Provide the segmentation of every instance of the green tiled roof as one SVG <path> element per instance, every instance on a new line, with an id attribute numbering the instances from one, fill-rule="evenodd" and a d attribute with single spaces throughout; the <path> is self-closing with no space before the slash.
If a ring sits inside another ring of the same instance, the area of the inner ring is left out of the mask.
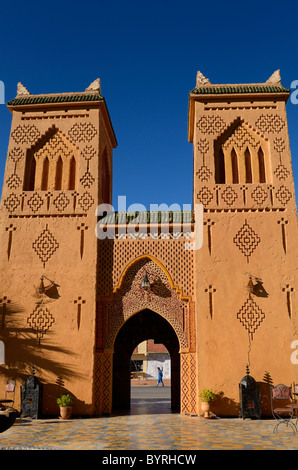
<path id="1" fill-rule="evenodd" d="M 194 222 L 193 215 L 193 211 L 142 211 L 140 212 L 116 212 L 108 214 L 104 219 L 104 224 L 110 224 L 123 225 L 128 223 L 134 220 L 134 218 L 138 216 L 138 224 L 144 224 L 153 223 L 151 224 L 165 223 L 169 220 L 169 223 L 179 223 L 183 222 L 187 223 Z"/>
<path id="2" fill-rule="evenodd" d="M 83 93 L 81 94 L 70 94 L 54 95 L 36 96 L 38 95 L 32 96 L 28 96 L 20 98 L 15 98 L 7 103 L 8 106 L 28 105 L 50 103 L 78 102 L 85 101 L 83 102 L 90 101 L 102 101 L 103 97 L 99 94 L 94 94 L 90 93 L 90 94 Z"/>
<path id="3" fill-rule="evenodd" d="M 193 89 L 190 93 L 197 94 L 225 94 L 248 93 L 290 93 L 290 90 L 281 86 L 259 85 L 237 85 L 233 86 L 214 86 L 210 87 L 208 86 L 204 86 Z"/>

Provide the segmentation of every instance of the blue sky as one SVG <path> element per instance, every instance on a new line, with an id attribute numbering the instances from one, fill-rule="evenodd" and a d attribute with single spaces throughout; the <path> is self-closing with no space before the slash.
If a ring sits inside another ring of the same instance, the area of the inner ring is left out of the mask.
<path id="1" fill-rule="evenodd" d="M 84 3 L 54 0 L 46 3 L 32 1 L 7 3 L 1 6 L 0 48 L 0 79 L 5 83 L 5 101 L 15 98 L 18 81 L 22 82 L 32 94 L 75 91 L 83 91 L 96 77 L 101 79 L 102 93 L 106 100 L 119 146 L 114 152 L 114 205 L 118 195 L 127 195 L 127 204 L 142 203 L 149 209 L 151 203 L 187 204 L 192 202 L 192 186 L 193 158 L 192 145 L 187 140 L 188 92 L 195 87 L 196 74 L 199 69 L 213 83 L 249 83 L 266 81 L 275 70 L 281 69 L 282 85 L 290 88 L 292 81 L 298 80 L 297 51 L 298 36 L 297 19 L 297 3 L 291 0 L 286 3 L 261 1 L 240 2 L 172 1 L 91 1 Z M 298 179 L 298 107 L 289 100 L 287 106 L 290 141 L 296 187 Z M 11 122 L 11 115 L 5 105 L 0 105 L 0 183 L 2 183 Z"/>

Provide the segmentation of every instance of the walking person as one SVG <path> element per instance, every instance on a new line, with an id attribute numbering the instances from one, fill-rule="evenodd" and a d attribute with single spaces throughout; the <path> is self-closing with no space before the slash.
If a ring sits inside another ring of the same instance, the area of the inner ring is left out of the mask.
<path id="1" fill-rule="evenodd" d="M 157 386 L 161 383 L 164 388 L 164 384 L 162 379 L 163 375 L 162 370 L 158 367 L 157 366 L 158 374 L 158 378 L 156 386 Z"/>

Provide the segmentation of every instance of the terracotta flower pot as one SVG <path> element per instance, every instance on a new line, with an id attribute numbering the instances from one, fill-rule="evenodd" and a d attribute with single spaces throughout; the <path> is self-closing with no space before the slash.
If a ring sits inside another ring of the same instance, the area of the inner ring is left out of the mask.
<path id="1" fill-rule="evenodd" d="M 60 406 L 60 418 L 63 419 L 69 419 L 72 415 L 72 406 Z"/>
<path id="2" fill-rule="evenodd" d="M 201 410 L 204 414 L 204 418 L 209 418 L 210 416 L 209 411 L 210 413 L 210 402 L 201 402 Z"/>

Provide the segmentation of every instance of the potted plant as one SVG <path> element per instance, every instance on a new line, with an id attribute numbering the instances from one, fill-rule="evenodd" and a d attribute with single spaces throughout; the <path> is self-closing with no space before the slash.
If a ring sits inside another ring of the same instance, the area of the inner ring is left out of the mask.
<path id="1" fill-rule="evenodd" d="M 56 401 L 60 408 L 60 417 L 63 419 L 68 419 L 71 417 L 72 413 L 73 398 L 72 395 L 68 394 L 62 394 Z"/>
<path id="2" fill-rule="evenodd" d="M 203 388 L 199 396 L 201 400 L 201 410 L 204 414 L 204 418 L 209 418 L 210 416 L 210 405 L 217 397 L 217 392 L 211 389 Z"/>

